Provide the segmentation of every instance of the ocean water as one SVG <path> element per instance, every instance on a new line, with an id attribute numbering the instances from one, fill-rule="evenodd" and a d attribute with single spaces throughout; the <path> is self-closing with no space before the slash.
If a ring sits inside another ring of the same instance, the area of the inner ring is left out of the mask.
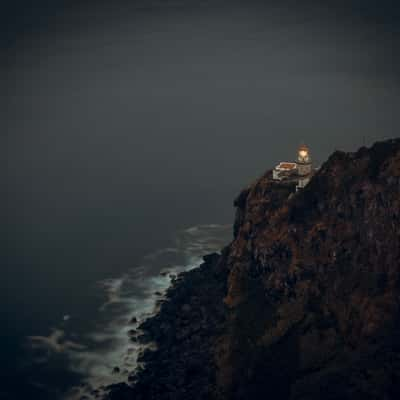
<path id="1" fill-rule="evenodd" d="M 293 161 L 299 144 L 306 142 L 317 167 L 336 149 L 354 151 L 363 144 L 397 136 L 400 128 L 398 71 L 394 69 L 392 49 L 399 47 L 390 24 L 369 24 L 357 12 L 343 21 L 323 7 L 288 7 L 267 2 L 194 2 L 188 1 L 94 2 L 75 2 L 35 2 L 34 7 L 18 6 L 16 15 L 3 9 L 8 33 L 0 58 L 4 89 L 0 98 L 0 158 L 4 164 L 0 171 L 0 400 L 30 399 L 49 400 L 86 393 L 99 384 L 126 379 L 126 371 L 134 368 L 138 349 L 128 340 L 127 331 L 136 327 L 128 321 L 134 316 L 141 319 L 153 311 L 155 302 L 169 283 L 169 274 L 197 266 L 203 253 L 217 250 L 231 239 L 232 203 L 238 191 L 280 161 Z M 115 366 L 121 369 L 120 374 L 111 374 Z"/>
<path id="2" fill-rule="evenodd" d="M 23 389 L 16 387 L 8 392 L 2 393 L 3 398 L 19 398 L 18 396 L 28 395 L 34 398 L 47 399 L 78 400 L 85 396 L 91 400 L 102 387 L 113 383 L 127 381 L 129 374 L 137 367 L 137 357 L 145 347 L 130 339 L 129 331 L 136 328 L 145 319 L 157 312 L 157 301 L 161 299 L 177 273 L 195 268 L 202 262 L 202 256 L 219 250 L 228 243 L 232 235 L 230 225 L 207 224 L 194 226 L 178 231 L 168 247 L 155 249 L 141 259 L 140 263 L 128 267 L 120 273 L 105 279 L 94 280 L 88 289 L 97 300 L 89 316 L 85 309 L 69 314 L 60 315 L 59 321 L 43 330 L 45 335 L 26 335 L 23 341 L 23 349 L 20 353 L 21 361 L 18 366 L 17 376 L 24 377 L 25 382 L 21 382 Z"/>

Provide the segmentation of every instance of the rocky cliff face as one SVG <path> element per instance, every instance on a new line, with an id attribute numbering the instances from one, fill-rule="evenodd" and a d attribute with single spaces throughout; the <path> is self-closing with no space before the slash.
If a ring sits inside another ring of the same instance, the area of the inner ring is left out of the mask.
<path id="1" fill-rule="evenodd" d="M 170 300 L 162 307 L 159 315 L 148 323 L 151 338 L 159 342 L 159 350 L 146 355 L 148 365 L 138 376 L 138 383 L 131 388 L 121 386 L 111 392 L 111 398 L 182 399 L 362 399 L 400 399 L 400 139 L 375 144 L 371 149 L 362 148 L 355 153 L 335 152 L 316 174 L 306 188 L 296 193 L 292 184 L 273 182 L 270 171 L 241 193 L 235 201 L 237 209 L 233 242 L 223 250 L 222 255 L 209 258 L 197 272 L 192 272 L 171 290 Z M 167 311 L 188 304 L 181 314 Z M 178 299 L 176 292 L 187 290 L 184 298 Z M 168 321 L 169 329 L 161 329 L 162 321 Z"/>
<path id="2" fill-rule="evenodd" d="M 218 383 L 228 398 L 262 398 L 267 393 L 275 398 L 307 399 L 316 398 L 352 399 L 359 398 L 392 398 L 399 393 L 398 379 L 400 372 L 400 341 L 395 337 L 399 334 L 400 256 L 400 140 L 376 144 L 370 150 L 363 148 L 356 153 L 335 152 L 323 166 L 305 189 L 292 196 L 285 185 L 271 181 L 269 173 L 239 195 L 236 202 L 238 209 L 235 227 L 235 239 L 225 262 L 229 270 L 228 289 L 225 302 L 231 310 L 224 334 L 219 339 L 216 354 Z"/>

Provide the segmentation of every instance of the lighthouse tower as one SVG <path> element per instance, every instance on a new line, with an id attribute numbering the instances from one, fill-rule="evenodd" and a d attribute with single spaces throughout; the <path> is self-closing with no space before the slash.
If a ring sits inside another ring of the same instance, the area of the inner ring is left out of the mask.
<path id="1" fill-rule="evenodd" d="M 304 188 L 310 180 L 312 173 L 312 163 L 309 149 L 306 145 L 301 145 L 298 150 L 297 160 L 298 182 L 297 188 Z"/>

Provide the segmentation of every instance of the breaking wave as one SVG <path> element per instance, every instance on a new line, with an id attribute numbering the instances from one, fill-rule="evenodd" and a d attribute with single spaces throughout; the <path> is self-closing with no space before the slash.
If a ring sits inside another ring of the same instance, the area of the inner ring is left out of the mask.
<path id="1" fill-rule="evenodd" d="M 222 225 L 210 224 L 190 227 L 178 233 L 173 246 L 158 250 L 144 257 L 141 264 L 130 269 L 121 276 L 100 281 L 95 286 L 104 293 L 105 301 L 99 306 L 96 318 L 97 323 L 94 330 L 79 336 L 67 331 L 69 319 L 74 316 L 65 315 L 59 327 L 54 328 L 49 336 L 31 336 L 27 338 L 31 348 L 41 351 L 34 362 L 41 363 L 46 362 L 52 353 L 63 354 L 67 360 L 69 370 L 83 377 L 81 382 L 62 397 L 66 400 L 77 400 L 84 396 L 88 399 L 96 398 L 105 386 L 118 382 L 127 381 L 129 376 L 136 369 L 138 356 L 144 349 L 143 345 L 131 339 L 132 335 L 138 335 L 137 327 L 147 318 L 156 312 L 158 302 L 162 299 L 175 276 L 181 272 L 197 267 L 202 261 L 202 255 L 218 251 L 231 239 L 231 225 Z M 68 337 L 75 337 L 72 342 Z"/>

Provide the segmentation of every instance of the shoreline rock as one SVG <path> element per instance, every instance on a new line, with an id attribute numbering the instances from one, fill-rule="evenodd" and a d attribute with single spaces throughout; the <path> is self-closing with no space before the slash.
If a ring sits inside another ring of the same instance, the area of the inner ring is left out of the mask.
<path id="1" fill-rule="evenodd" d="M 221 254 L 206 255 L 200 267 L 173 278 L 157 314 L 140 324 L 143 343 L 156 342 L 156 348 L 144 350 L 140 358 L 143 366 L 132 379 L 132 383 L 109 386 L 108 400 L 237 400 L 270 398 L 280 400 L 375 400 L 400 398 L 400 211 L 400 139 L 377 143 L 369 149 L 363 148 L 354 153 L 335 152 L 318 171 L 306 188 L 294 194 L 292 186 L 272 181 L 270 171 L 240 193 L 235 201 L 236 211 L 233 242 L 223 249 Z"/>

